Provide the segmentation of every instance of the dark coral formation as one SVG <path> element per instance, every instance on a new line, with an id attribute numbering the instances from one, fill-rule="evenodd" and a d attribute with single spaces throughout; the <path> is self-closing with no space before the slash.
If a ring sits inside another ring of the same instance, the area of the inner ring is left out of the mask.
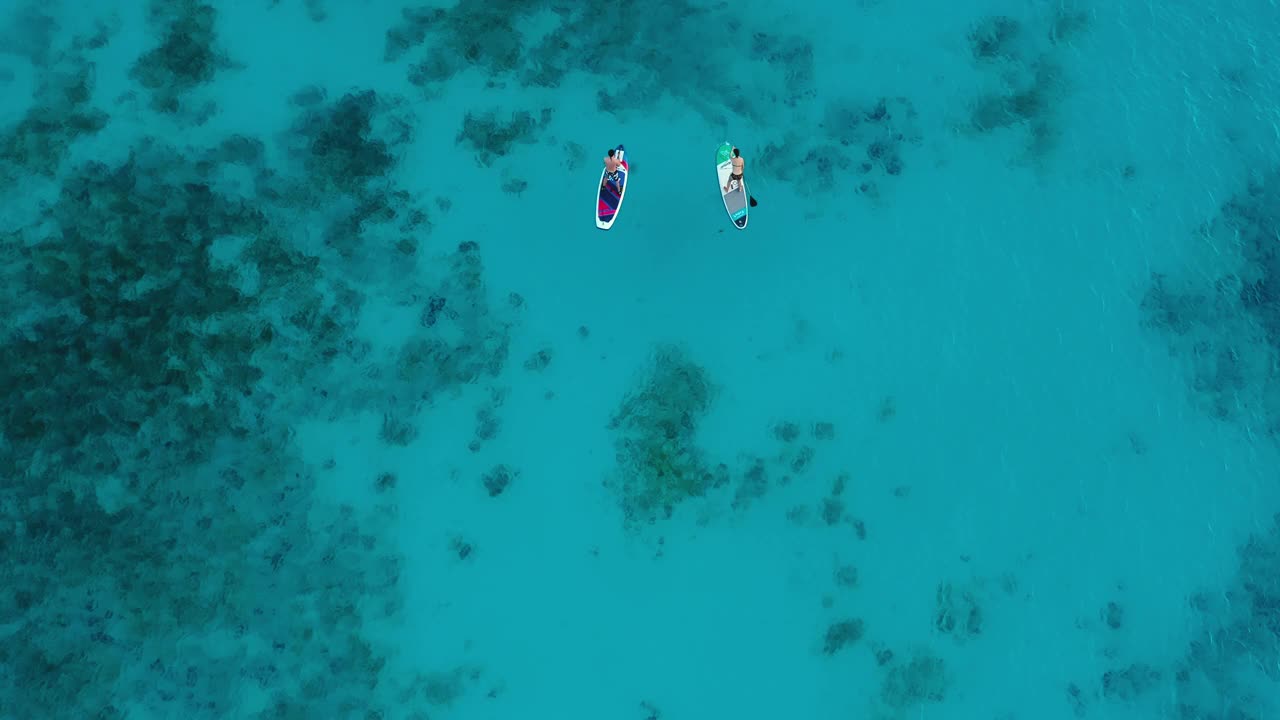
<path id="1" fill-rule="evenodd" d="M 56 174 L 70 147 L 79 137 L 96 134 L 106 126 L 110 116 L 92 105 L 96 70 L 93 64 L 75 57 L 66 57 L 41 73 L 34 104 L 16 125 L 0 133 L 0 182 L 16 184 L 19 179 L 31 174 L 52 177 Z"/>
<path id="2" fill-rule="evenodd" d="M 775 468 L 782 469 L 784 473 L 779 479 L 779 484 L 788 484 L 796 476 L 804 474 L 809 470 L 816 456 L 816 452 L 811 446 L 795 443 L 801 436 L 801 424 L 790 421 L 783 421 L 774 426 L 773 435 L 782 445 L 772 464 Z M 762 475 L 765 471 L 764 461 L 754 458 L 752 470 L 748 471 L 748 475 Z M 740 492 L 756 495 L 748 486 L 753 486 L 762 491 L 768 484 L 757 481 L 745 483 Z M 829 423 L 822 423 L 825 432 L 834 430 Z"/>
<path id="3" fill-rule="evenodd" d="M 1275 248 L 1275 237 L 1280 231 L 1280 170 L 1251 178 L 1243 190 L 1224 203 L 1215 219 L 1201 227 L 1194 239 L 1214 261 L 1183 272 L 1155 272 L 1141 303 L 1145 327 L 1158 333 L 1174 353 L 1186 360 L 1192 391 L 1200 406 L 1218 419 L 1259 418 L 1263 429 L 1273 435 L 1280 433 L 1280 372 L 1276 372 L 1274 359 L 1280 355 L 1280 255 Z"/>
<path id="4" fill-rule="evenodd" d="M 1023 23 L 1005 16 L 987 17 L 978 22 L 968 35 L 971 56 L 981 69 L 991 74 L 993 89 L 977 97 L 972 104 L 967 125 L 969 130 L 980 135 L 1011 129 L 1021 132 L 1024 138 L 1023 158 L 1035 164 L 1043 162 L 1056 146 L 1059 133 L 1055 109 L 1068 87 L 1062 65 L 1054 56 L 1054 46 L 1082 31 L 1087 26 L 1087 18 L 1080 13 L 1061 8 L 1053 14 L 1044 33 L 1031 32 Z"/>
<path id="5" fill-rule="evenodd" d="M 536 5 L 530 2 L 517 2 L 502 6 L 477 0 L 459 3 L 445 18 L 445 47 L 451 58 L 462 62 L 464 68 L 481 67 L 490 75 L 499 75 L 515 71 L 521 62 L 523 53 L 520 15 Z"/>
<path id="6" fill-rule="evenodd" d="M 881 702 L 888 707 L 898 711 L 917 709 L 922 705 L 932 703 L 939 703 L 945 700 L 950 681 L 943 660 L 933 655 L 923 652 L 917 652 L 905 663 L 891 661 L 886 666 L 888 670 L 882 682 L 880 696 Z"/>
<path id="7" fill-rule="evenodd" d="M 185 97 L 195 89 L 210 82 L 219 70 L 233 66 L 217 42 L 217 9 L 198 0 L 152 0 L 149 11 L 149 21 L 163 28 L 160 44 L 142 55 L 131 69 L 131 77 L 151 93 L 152 108 L 165 113 L 177 113 Z"/>
<path id="8" fill-rule="evenodd" d="M 511 74 L 521 66 L 526 51 L 522 44 L 519 16 L 531 9 L 531 4 L 516 3 L 516 7 L 505 6 L 501 7 L 473 0 L 464 0 L 447 11 L 438 8 L 405 9 L 399 24 L 388 30 L 385 44 L 384 59 L 390 62 L 399 60 L 416 47 L 427 43 L 426 58 L 410 66 L 410 82 L 428 89 L 453 77 L 458 72 L 474 68 L 482 70 L 489 83 L 494 84 L 496 78 Z M 427 41 L 433 31 L 436 37 Z"/>
<path id="9" fill-rule="evenodd" d="M 480 451 L 484 444 L 497 437 L 502 427 L 502 421 L 497 412 L 505 400 L 507 390 L 495 388 L 490 390 L 490 396 L 487 402 L 480 406 L 475 413 L 475 429 L 472 440 L 468 444 L 468 449 L 474 453 Z"/>
<path id="10" fill-rule="evenodd" d="M 424 42 L 431 27 L 445 17 L 445 10 L 437 8 L 406 8 L 401 11 L 401 22 L 387 30 L 383 59 L 389 62 L 397 61 L 408 51 Z"/>
<path id="11" fill-rule="evenodd" d="M 475 0 L 463 0 L 445 8 L 406 9 L 385 37 L 384 60 L 406 64 L 407 79 L 428 99 L 442 95 L 446 82 L 466 72 L 489 89 L 515 85 L 536 91 L 570 85 L 593 87 L 599 111 L 632 117 L 672 98 L 717 126 L 734 116 L 756 123 L 774 122 L 780 112 L 797 113 L 818 94 L 814 45 L 805 36 L 761 24 L 749 25 L 729 5 L 703 6 L 682 1 L 636 11 L 618 5 L 601 8 L 522 1 L 496 6 Z M 836 144 L 839 137 L 788 137 L 776 144 L 787 149 L 770 167 L 791 170 L 805 166 L 806 193 L 832 189 L 843 168 L 861 169 L 864 162 L 859 152 L 850 161 Z M 478 162 L 488 167 L 510 150 L 514 138 L 533 137 L 546 126 L 547 118 L 534 123 L 530 109 L 520 109 L 514 121 L 472 114 L 465 122 L 458 138 L 475 149 Z M 871 159 L 867 169 L 897 175 L 905 163 L 893 150 Z M 570 170 L 578 166 L 585 155 L 575 143 L 565 142 Z M 596 42 L 601 27 L 626 27 L 607 42 Z M 723 67 L 742 65 L 744 69 L 731 84 L 724 83 Z M 875 177 L 859 181 L 870 196 L 878 195 Z M 716 27 L 717 43 L 706 44 L 706 27 Z M 755 162 L 754 151 L 747 149 L 748 162 Z M 821 166 L 815 175 L 808 166 Z"/>
<path id="12" fill-rule="evenodd" d="M 427 243 L 434 227 L 428 212 L 418 200 L 395 186 L 398 147 L 410 138 L 403 104 L 365 91 L 352 92 L 329 104 L 320 90 L 306 87 L 291 99 L 301 112 L 288 146 L 304 175 L 274 184 L 268 194 L 302 216 L 324 206 L 328 223 L 321 236 L 324 248 L 342 260 L 331 267 L 359 278 L 372 277 L 402 296 L 398 303 L 417 307 L 421 331 L 407 335 L 393 357 L 376 359 L 365 373 L 378 381 L 377 394 L 389 399 L 395 426 L 404 428 L 423 405 L 430 406 L 439 392 L 495 375 L 505 362 L 508 323 L 493 312 L 483 280 L 483 266 L 477 242 L 463 241 L 444 254 Z M 343 387 L 350 402 L 363 402 L 364 389 Z M 436 197 L 436 206 L 446 212 L 450 206 L 449 198 Z M 497 432 L 496 418 L 485 424 L 492 428 L 484 433 L 488 438 Z M 417 265 L 418 257 L 430 261 Z"/>
<path id="13" fill-rule="evenodd" d="M 922 139 L 918 125 L 918 115 L 911 101 L 904 97 L 883 97 L 869 104 L 852 103 L 846 100 L 829 103 L 820 126 L 843 147 L 865 147 L 864 157 L 859 161 L 882 166 L 886 175 L 899 175 L 902 169 L 901 149 L 905 146 L 919 143 Z M 859 166 L 858 171 L 864 174 L 871 169 Z"/>
<path id="14" fill-rule="evenodd" d="M 807 194 L 828 192 L 852 182 L 858 191 L 872 199 L 878 199 L 885 184 L 906 170 L 905 154 L 912 148 L 919 146 L 923 139 L 917 113 L 912 102 L 906 97 L 882 97 L 870 101 L 841 98 L 826 103 L 822 118 L 816 122 L 822 133 L 812 137 L 793 134 L 778 142 L 770 142 L 761 152 L 760 167 L 773 176 L 793 181 Z"/>
<path id="15" fill-rule="evenodd" d="M 29 494 L 6 556 L 20 561 L 3 565 L 6 593 L 0 596 L 0 614 L 12 635 L 0 647 L 0 696 L 16 717 L 123 717 L 124 701 L 162 715 L 192 717 L 257 716 L 284 717 L 294 713 L 342 714 L 390 706 L 374 690 L 386 659 L 361 636 L 365 613 L 382 617 L 399 611 L 395 593 L 400 563 L 379 536 L 365 534 L 349 508 L 317 524 L 309 517 L 310 480 L 272 462 L 256 467 L 247 452 L 218 472 L 190 478 L 180 487 L 122 488 L 139 497 L 126 502 L 80 493 L 64 485 L 40 504 Z M 241 688 L 254 687 L 262 699 L 258 713 L 239 704 Z M 360 611 L 350 599 L 357 595 L 383 599 Z M 335 668 L 344 676 L 333 683 Z"/>
<path id="16" fill-rule="evenodd" d="M 782 442 L 787 443 L 795 441 L 800 435 L 800 428 L 795 422 L 783 421 L 774 426 L 774 434 L 775 438 Z"/>
<path id="17" fill-rule="evenodd" d="M 505 366 L 509 353 L 511 320 L 489 302 L 488 289 L 483 280 L 484 267 L 478 243 L 464 240 L 453 251 L 439 258 L 433 266 L 442 271 L 432 282 L 429 292 L 418 298 L 421 308 L 421 331 L 407 338 L 398 351 L 388 375 L 394 377 L 396 384 L 387 386 L 399 396 L 413 397 L 431 405 L 443 391 L 452 394 L 461 386 L 496 378 Z M 490 423 L 478 414 L 478 438 L 487 440 L 496 434 L 498 427 L 495 416 Z M 493 410 L 502 403 L 503 393 L 491 394 L 490 406 Z"/>
<path id="18" fill-rule="evenodd" d="M 1108 603 L 1102 612 L 1102 617 L 1107 626 L 1114 630 L 1120 629 L 1124 623 L 1124 607 L 1113 601 Z"/>
<path id="19" fill-rule="evenodd" d="M 834 188 L 837 174 L 858 169 L 852 156 L 838 146 L 839 138 L 829 142 L 805 142 L 797 135 L 790 135 L 780 141 L 769 143 L 760 154 L 759 168 L 772 177 L 795 183 L 803 194 L 817 194 Z"/>
<path id="20" fill-rule="evenodd" d="M 877 666 L 882 668 L 887 666 L 894 661 L 895 655 L 892 650 L 881 645 L 877 644 L 874 649 L 874 653 Z"/>
<path id="21" fill-rule="evenodd" d="M 324 4 L 324 0 L 304 0 L 304 6 L 306 10 L 308 18 L 314 22 L 323 22 L 328 19 L 328 14 Z"/>
<path id="22" fill-rule="evenodd" d="M 397 612 L 398 561 L 381 536 L 363 531 L 360 516 L 348 508 L 315 525 L 330 510 L 314 504 L 310 471 L 293 459 L 287 428 L 275 421 L 269 369 L 284 370 L 290 385 L 355 347 L 343 336 L 360 301 L 319 275 L 316 258 L 297 251 L 277 210 L 222 193 L 216 183 L 225 164 L 260 161 L 260 145 L 235 137 L 202 158 L 191 159 L 157 143 L 143 143 L 121 164 L 89 163 L 66 178 L 61 193 L 36 224 L 9 231 L 4 244 L 20 275 L 7 278 L 5 305 L 24 310 L 7 316 L 0 385 L 4 411 L 0 463 L 10 481 L 0 488 L 6 562 L 0 621 L 14 639 L 0 653 L 0 695 L 19 716 L 34 717 L 74 696 L 84 703 L 68 716 L 118 712 L 117 682 L 151 688 L 145 702 L 161 714 L 206 717 L 232 713 L 242 683 L 257 684 L 271 716 L 343 714 L 389 707 L 374 689 L 386 660 L 362 636 L 362 622 Z M 358 595 L 374 600 L 361 611 L 351 601 Z M 186 649 L 181 659 L 172 652 L 180 637 Z M 395 483 L 379 481 L 379 491 L 391 492 Z M 292 607 L 266 601 L 287 598 Z"/>
<path id="23" fill-rule="evenodd" d="M 532 372 L 541 372 L 551 365 L 552 357 L 552 353 L 550 348 L 543 348 L 534 353 L 526 359 L 523 364 L 524 370 Z"/>
<path id="24" fill-rule="evenodd" d="M 491 166 L 496 160 L 509 154 L 516 144 L 530 144 L 536 141 L 540 131 L 550 121 L 551 111 L 545 108 L 539 120 L 527 111 L 516 112 L 507 117 L 501 117 L 497 111 L 467 113 L 455 142 L 468 145 L 475 151 L 477 163 L 486 167 Z"/>
<path id="25" fill-rule="evenodd" d="M 481 478 L 483 486 L 490 497 L 497 497 L 504 493 L 513 480 L 520 474 L 504 465 L 500 464 L 493 468 Z"/>
<path id="26" fill-rule="evenodd" d="M 837 585 L 841 587 L 850 588 L 858 587 L 859 581 L 859 572 L 856 566 L 850 565 L 843 565 L 836 570 L 834 578 Z"/>
<path id="27" fill-rule="evenodd" d="M 1075 717 L 1085 717 L 1088 709 L 1088 705 L 1084 696 L 1084 693 L 1078 685 L 1074 683 L 1069 683 L 1066 690 L 1067 701 Z"/>
<path id="28" fill-rule="evenodd" d="M 344 189 L 354 193 L 338 205 L 344 209 L 324 232 L 325 246 L 334 249 L 346 262 L 358 261 L 363 264 L 376 265 L 389 275 L 399 267 L 412 267 L 412 260 L 418 255 L 422 241 L 431 231 L 432 225 L 425 211 L 415 205 L 412 199 L 406 191 L 380 192 L 367 192 L 363 187 L 344 183 Z"/>
<path id="29" fill-rule="evenodd" d="M 810 468 L 816 454 L 813 448 L 808 446 L 802 446 L 789 455 L 786 460 L 788 467 L 794 475 L 798 475 L 803 474 Z"/>
<path id="30" fill-rule="evenodd" d="M 1065 6 L 1061 6 L 1054 9 L 1048 32 L 1048 39 L 1055 45 L 1069 42 L 1088 29 L 1092 21 L 1091 13 Z"/>
<path id="31" fill-rule="evenodd" d="M 865 624 L 863 620 L 855 618 L 834 622 L 829 626 L 824 636 L 823 651 L 824 655 L 833 655 L 843 650 L 847 646 L 857 643 L 865 633 Z"/>
<path id="32" fill-rule="evenodd" d="M 1102 696 L 1108 700 L 1131 701 L 1155 688 L 1161 682 L 1161 673 L 1145 663 L 1133 663 L 1126 667 L 1108 670 L 1103 673 L 1101 678 Z"/>
<path id="33" fill-rule="evenodd" d="M 20 5 L 15 2 L 3 11 L 7 14 L 0 26 L 0 46 L 7 53 L 27 58 L 36 66 L 47 65 L 52 58 L 54 42 L 60 28 L 45 3 L 28 0 Z"/>
<path id="34" fill-rule="evenodd" d="M 731 505 L 735 509 L 745 509 L 754 501 L 764 496 L 769 490 L 772 484 L 768 474 L 768 467 L 762 459 L 754 458 L 741 476 L 737 485 L 734 489 L 733 499 Z"/>
<path id="35" fill-rule="evenodd" d="M 934 626 L 940 633 L 951 636 L 958 642 L 962 643 L 982 633 L 984 616 L 975 588 L 963 586 L 958 587 L 951 582 L 941 582 L 937 588 L 935 598 L 936 608 L 934 620 Z"/>
<path id="36" fill-rule="evenodd" d="M 618 464 L 618 476 L 613 483 L 628 525 L 648 524 L 670 517 L 677 506 L 690 499 L 703 496 L 716 485 L 716 475 L 697 442 L 697 423 L 709 411 L 716 391 L 704 369 L 690 360 L 681 348 L 674 346 L 663 346 L 656 349 L 652 363 L 636 386 L 622 401 L 609 426 L 617 435 L 615 442 Z"/>
<path id="37" fill-rule="evenodd" d="M 465 561 L 472 557 L 474 550 L 474 546 L 461 537 L 455 537 L 451 542 L 450 547 L 460 561 Z"/>
<path id="38" fill-rule="evenodd" d="M 814 448 L 795 442 L 803 436 L 803 425 L 785 419 L 773 425 L 772 433 L 779 445 L 777 454 L 768 459 L 750 454 L 741 455 L 740 469 L 732 469 L 722 461 L 712 467 L 708 461 L 697 466 L 703 474 L 691 487 L 674 495 L 706 496 L 711 489 L 731 487 L 732 492 L 722 498 L 733 511 L 746 511 L 775 487 L 783 487 L 812 470 L 817 452 Z M 658 446 L 669 445 L 672 451 L 680 455 L 690 434 L 681 430 L 671 437 L 675 442 L 663 443 L 663 436 L 654 437 L 649 445 Z M 847 519 L 844 513 L 844 503 L 827 499 L 821 510 L 833 518 L 831 523 Z M 809 523 L 810 507 L 800 506 L 787 512 L 787 517 L 799 524 Z M 622 443 L 626 451 L 617 455 L 619 460 L 634 461 L 635 442 L 627 441 Z M 695 475 L 677 474 L 680 482 L 689 483 Z M 843 490 L 845 478 L 837 478 L 837 495 Z M 669 515 L 676 503 L 672 503 L 663 516 Z M 617 417 L 611 427 L 618 429 Z M 692 415 L 692 420 L 697 420 L 700 413 Z M 623 476 L 628 465 L 623 465 Z"/>
<path id="39" fill-rule="evenodd" d="M 1022 41 L 1024 32 L 1022 24 L 1015 19 L 1005 16 L 994 16 L 982 19 L 969 33 L 968 38 L 971 54 L 976 61 L 1018 60 L 1023 53 Z"/>
<path id="40" fill-rule="evenodd" d="M 1149 690 L 1161 677 L 1173 676 L 1177 690 L 1177 717 L 1214 719 L 1275 717 L 1280 711 L 1280 651 L 1280 514 L 1276 515 L 1269 526 L 1253 535 L 1238 552 L 1239 564 L 1227 588 L 1217 588 L 1193 597 L 1192 604 L 1201 619 L 1201 629 L 1176 666 L 1165 671 L 1142 665 L 1120 670 L 1123 674 L 1102 679 L 1112 695 L 1133 694 Z"/>
<path id="41" fill-rule="evenodd" d="M 660 709 L 650 701 L 642 701 L 640 705 L 641 716 L 642 720 L 662 720 L 662 714 Z"/>
<path id="42" fill-rule="evenodd" d="M 843 502 L 835 497 L 823 498 L 820 515 L 822 520 L 827 526 L 833 526 L 839 523 L 843 517 L 845 507 Z"/>
<path id="43" fill-rule="evenodd" d="M 407 63 L 409 80 L 429 94 L 439 93 L 442 84 L 460 73 L 477 71 L 491 88 L 513 81 L 527 88 L 556 88 L 567 82 L 595 82 L 601 110 L 631 113 L 673 96 L 717 122 L 732 112 L 759 120 L 769 116 L 771 106 L 792 107 L 815 94 L 815 61 L 812 45 L 800 35 L 779 33 L 775 28 L 748 28 L 726 7 L 705 8 L 681 1 L 635 13 L 613 5 L 605 8 L 526 2 L 508 3 L 500 7 L 475 0 L 464 0 L 446 9 L 412 9 L 403 11 L 400 22 L 386 33 L 384 60 Z M 751 87 L 725 86 L 716 68 L 734 61 L 752 62 Z M 583 39 L 594 37 L 601 26 L 628 28 L 607 44 Z M 716 26 L 722 40 L 708 55 L 703 29 Z M 542 26 L 549 18 L 553 24 L 546 32 L 529 32 L 529 26 Z"/>
<path id="44" fill-rule="evenodd" d="M 404 447 L 409 445 L 417 438 L 418 432 L 411 417 L 404 414 L 399 408 L 384 413 L 382 425 L 379 434 L 380 440 L 389 445 Z"/>
<path id="45" fill-rule="evenodd" d="M 1242 309 L 1258 323 L 1269 346 L 1280 351 L 1280 251 L 1276 249 L 1275 237 L 1280 228 L 1280 171 L 1274 171 L 1262 179 L 1251 182 L 1244 193 L 1224 206 L 1217 226 L 1209 230 L 1219 239 L 1231 239 L 1240 249 L 1244 266 L 1240 275 L 1239 300 Z M 1231 278 L 1222 278 L 1219 282 L 1226 284 Z"/>
<path id="46" fill-rule="evenodd" d="M 848 504 L 844 497 L 850 478 L 847 473 L 840 473 L 833 480 L 828 495 L 820 499 L 816 506 L 801 505 L 792 508 L 788 513 L 788 518 L 797 525 L 812 525 L 816 510 L 816 521 L 827 527 L 833 527 L 843 524 L 852 527 L 857 538 L 861 540 L 866 539 L 866 529 L 863 521 L 848 514 Z M 806 464 L 798 470 L 803 471 L 813 456 L 812 448 L 803 448 L 809 452 L 798 457 L 805 459 Z M 796 460 L 791 460 L 790 469 L 796 470 Z M 856 579 L 856 567 L 851 569 Z"/>
<path id="47" fill-rule="evenodd" d="M 129 443 L 137 433 L 154 429 L 175 445 L 191 450 L 226 431 L 250 432 L 237 419 L 241 403 L 252 396 L 263 371 L 253 353 L 299 341 L 320 355 L 337 340 L 325 328 L 340 326 L 351 309 L 333 306 L 316 283 L 316 260 L 291 250 L 280 229 L 263 213 L 210 187 L 212 169 L 197 169 L 167 147 L 140 147 L 125 164 L 114 167 L 92 162 L 66 181 L 58 200 L 43 218 L 56 232 L 33 225 L 9 241 L 22 248 L 24 305 L 49 309 L 28 318 L 0 349 L 7 367 L 4 414 L 8 440 L 74 447 L 86 433 Z M 238 269 L 217 259 L 220 241 L 229 237 L 254 238 L 243 247 L 244 261 L 261 269 L 251 287 Z M 263 306 L 283 300 L 288 308 L 279 324 L 264 322 Z M 162 413 L 165 420 L 145 429 L 139 422 Z M 82 459 L 71 453 L 60 459 L 84 470 Z"/>
<path id="48" fill-rule="evenodd" d="M 243 135 L 180 152 L 157 140 L 138 141 L 120 160 L 64 167 L 74 128 L 95 130 L 106 118 L 89 108 L 91 66 L 65 63 L 50 71 L 37 107 L 0 144 L 6 166 L 57 176 L 62 187 L 20 224 L 0 228 L 0 318 L 0 555 L 0 707 L 17 717 L 124 717 L 140 710 L 164 717 L 408 717 L 457 697 L 477 672 L 426 674 L 401 687 L 386 670 L 395 658 L 375 640 L 375 627 L 400 613 L 400 561 L 391 542 L 397 480 L 390 472 L 375 477 L 370 493 L 386 504 L 369 510 L 332 506 L 316 490 L 315 469 L 300 460 L 290 425 L 299 408 L 336 414 L 380 406 L 386 414 L 381 436 L 394 444 L 410 443 L 419 401 L 498 372 L 506 360 L 506 325 L 491 316 L 477 244 L 464 242 L 405 291 L 438 319 L 388 357 L 371 355 L 369 343 L 352 334 L 363 299 L 347 282 L 367 254 L 405 254 L 404 241 L 429 233 L 429 222 L 392 180 L 395 115 L 386 141 L 377 132 L 384 104 L 358 92 L 329 106 L 318 92 L 299 98 L 303 175 L 268 165 L 265 144 Z M 330 219 L 316 209 L 336 210 L 340 221 L 318 243 L 304 229 Z M 365 368 L 356 386 L 331 385 L 333 368 Z M 198 81 L 203 75 L 180 64 L 168 69 Z"/>
<path id="49" fill-rule="evenodd" d="M 1054 107 L 1059 95 L 1064 91 L 1064 80 L 1060 66 L 1049 60 L 1041 60 L 1036 62 L 1009 87 L 978 98 L 971 111 L 971 128 L 980 133 L 989 133 L 995 130 L 1015 127 L 1025 129 L 1027 136 L 1027 149 L 1031 156 L 1037 158 L 1044 156 L 1053 148 L 1058 132 L 1054 122 Z"/>
<path id="50" fill-rule="evenodd" d="M 815 63 L 812 44 L 806 39 L 795 35 L 782 35 L 775 32 L 758 31 L 751 34 L 749 57 L 764 61 L 767 65 L 782 68 L 783 91 L 778 98 L 784 105 L 793 107 L 800 103 L 816 97 L 814 86 Z"/>
<path id="51" fill-rule="evenodd" d="M 321 184 L 320 189 L 332 189 L 339 192 L 357 194 L 365 190 L 371 181 L 383 178 L 397 165 L 397 148 L 411 139 L 411 123 L 396 112 L 401 107 L 397 101 L 380 98 L 371 89 L 347 94 L 331 104 L 323 104 L 323 95 L 315 98 L 315 91 L 309 91 L 305 99 L 307 108 L 293 128 L 297 139 L 295 153 L 302 161 L 313 182 Z"/>
<path id="52" fill-rule="evenodd" d="M 375 481 L 375 488 L 378 493 L 386 493 L 395 489 L 398 483 L 397 475 L 387 472 L 379 474 Z"/>
<path id="53" fill-rule="evenodd" d="M 508 194 L 519 196 L 528 188 L 528 181 L 517 178 L 512 178 L 505 181 L 502 186 L 502 190 Z"/>

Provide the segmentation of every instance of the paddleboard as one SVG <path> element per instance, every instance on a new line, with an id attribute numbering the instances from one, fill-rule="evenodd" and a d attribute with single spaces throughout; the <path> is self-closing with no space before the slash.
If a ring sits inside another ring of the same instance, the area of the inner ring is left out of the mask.
<path id="1" fill-rule="evenodd" d="M 598 228 L 607 230 L 612 227 L 618 216 L 628 184 L 629 165 L 625 157 L 625 150 L 623 145 L 619 144 L 616 149 L 615 157 L 621 161 L 621 165 L 618 170 L 619 181 L 617 185 L 606 177 L 606 172 L 602 169 L 597 191 L 596 223 Z"/>
<path id="2" fill-rule="evenodd" d="M 749 196 L 744 180 L 729 180 L 732 173 L 732 144 L 725 142 L 718 147 L 716 154 L 716 160 L 718 183 L 726 211 L 730 219 L 738 229 L 743 229 L 747 226 L 748 218 Z"/>

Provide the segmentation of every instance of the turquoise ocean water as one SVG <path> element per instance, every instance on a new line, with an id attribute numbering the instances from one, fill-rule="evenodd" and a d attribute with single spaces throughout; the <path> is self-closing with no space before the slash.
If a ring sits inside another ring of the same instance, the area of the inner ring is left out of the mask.
<path id="1" fill-rule="evenodd" d="M 721 718 L 1253 719 L 1280 718 L 1280 42 L 1275 3 L 971 2 L 561 4 L 464 0 L 456 5 L 287 0 L 68 3 L 18 1 L 0 7 L 0 664 L 0 718 L 712 719 Z M 743 232 L 731 226 L 714 186 L 714 150 L 725 139 L 741 147 L 755 207 Z M 634 165 L 618 223 L 602 233 L 589 217 L 604 151 L 621 142 Z"/>

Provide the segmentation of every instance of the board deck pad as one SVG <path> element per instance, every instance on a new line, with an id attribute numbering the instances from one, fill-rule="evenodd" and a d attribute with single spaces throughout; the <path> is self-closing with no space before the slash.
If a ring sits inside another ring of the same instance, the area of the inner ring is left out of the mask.
<path id="1" fill-rule="evenodd" d="M 745 183 L 745 177 L 741 182 L 736 180 L 730 185 L 730 176 L 732 172 L 732 145 L 725 141 L 717 149 L 716 158 L 718 183 L 726 211 L 734 225 L 740 229 L 746 228 L 748 220 L 748 210 L 749 196 Z M 730 186 L 726 192 L 725 186 Z"/>
<path id="2" fill-rule="evenodd" d="M 621 161 L 621 166 L 618 171 L 620 187 L 615 187 L 614 183 L 608 180 L 604 170 L 602 168 L 597 194 L 596 223 L 598 228 L 608 230 L 615 222 L 623 201 L 628 183 L 629 169 L 629 164 L 625 156 L 625 147 L 619 143 L 616 155 Z"/>

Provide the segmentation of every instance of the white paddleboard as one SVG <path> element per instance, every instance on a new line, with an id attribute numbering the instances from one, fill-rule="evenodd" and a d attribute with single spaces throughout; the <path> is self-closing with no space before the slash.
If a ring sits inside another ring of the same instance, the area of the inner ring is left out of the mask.
<path id="1" fill-rule="evenodd" d="M 732 172 L 732 152 L 733 146 L 729 142 L 724 142 L 717 148 L 716 157 L 718 185 L 727 214 L 737 228 L 744 229 L 747 225 L 748 220 L 749 194 L 744 180 L 730 179 Z"/>

